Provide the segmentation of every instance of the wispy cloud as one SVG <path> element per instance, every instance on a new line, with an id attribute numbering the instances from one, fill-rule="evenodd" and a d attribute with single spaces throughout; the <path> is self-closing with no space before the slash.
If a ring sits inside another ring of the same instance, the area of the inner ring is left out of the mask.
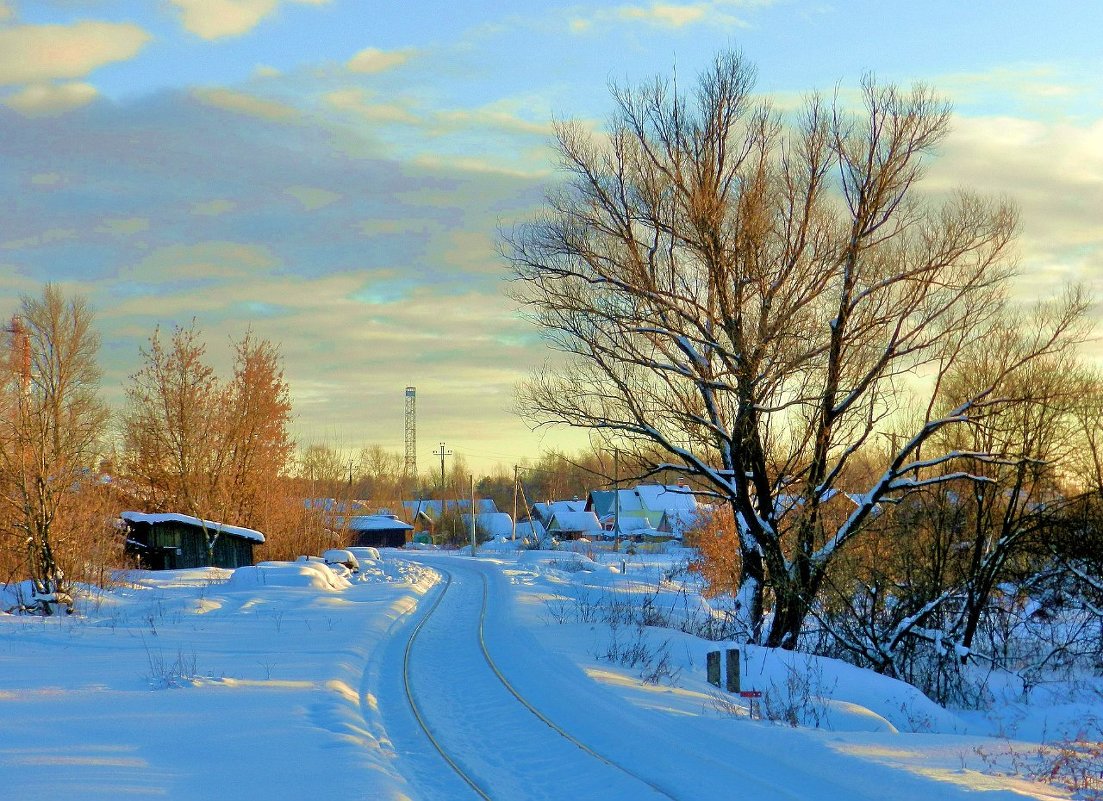
<path id="1" fill-rule="evenodd" d="M 306 186 L 292 186 L 284 189 L 284 193 L 294 198 L 300 203 L 304 210 L 311 211 L 323 208 L 335 202 L 341 198 L 340 194 L 322 188 Z"/>
<path id="2" fill-rule="evenodd" d="M 83 82 L 68 82 L 55 84 L 47 83 L 29 85 L 18 91 L 3 98 L 5 104 L 26 116 L 53 116 L 85 105 L 98 98 L 98 92 L 93 85 Z"/>
<path id="3" fill-rule="evenodd" d="M 72 24 L 20 25 L 0 28 L 0 85 L 40 84 L 55 80 L 70 80 L 85 77 L 97 68 L 109 63 L 126 60 L 135 56 L 151 38 L 144 29 L 132 24 L 90 21 L 83 21 Z"/>
<path id="4" fill-rule="evenodd" d="M 183 276 L 193 279 L 214 279 L 223 280 L 238 279 L 254 275 L 275 265 L 278 261 L 265 246 L 256 243 L 225 241 L 206 241 L 187 245 L 175 244 L 157 248 L 133 265 L 120 270 L 119 278 L 134 278 L 147 283 L 172 282 Z"/>
<path id="5" fill-rule="evenodd" d="M 410 125 L 423 124 L 424 120 L 409 107 L 395 102 L 376 102 L 366 90 L 358 87 L 348 87 L 327 92 L 322 99 L 331 108 L 353 114 L 366 121 Z"/>
<path id="6" fill-rule="evenodd" d="M 970 110 L 980 114 L 991 114 L 995 103 L 1006 113 L 1016 113 L 1053 121 L 1065 114 L 1077 114 L 1080 109 L 1098 107 L 1103 98 L 1094 72 L 1073 72 L 1048 64 L 1020 64 L 1000 67 L 981 72 L 942 74 L 931 79 L 932 85 L 952 99 L 956 107 Z"/>
<path id="7" fill-rule="evenodd" d="M 1093 284 L 1096 291 L 1103 291 L 1103 232 L 1098 223 L 1098 210 L 1103 208 L 1103 152 L 1098 145 L 1103 139 L 1103 117 L 1083 124 L 1067 122 L 1056 123 L 1006 116 L 975 117 L 957 116 L 953 122 L 953 131 L 931 166 L 925 188 L 941 192 L 962 185 L 987 194 L 1011 198 L 1021 209 L 1021 269 L 1017 285 L 1020 296 L 1035 299 L 1045 295 L 1066 281 L 1082 280 Z"/>
<path id="8" fill-rule="evenodd" d="M 229 199 L 221 198 L 218 198 L 205 201 L 199 201 L 192 204 L 191 209 L 191 213 L 195 215 L 217 217 L 232 211 L 237 208 L 237 204 Z"/>
<path id="9" fill-rule="evenodd" d="M 574 33 L 587 33 L 597 28 L 615 24 L 633 23 L 674 30 L 702 24 L 726 27 L 745 27 L 747 22 L 729 12 L 732 7 L 750 7 L 768 5 L 768 2 L 718 2 L 677 3 L 653 2 L 649 4 L 627 4 L 571 16 L 568 21 L 569 29 Z"/>
<path id="10" fill-rule="evenodd" d="M 179 11 L 184 28 L 200 38 L 211 40 L 239 36 L 248 33 L 279 8 L 282 0 L 169 0 Z M 323 5 L 329 0 L 291 0 L 296 3 L 310 5 Z"/>
<path id="11" fill-rule="evenodd" d="M 372 47 L 368 47 L 355 54 L 346 64 L 347 69 L 352 72 L 372 74 L 387 71 L 407 62 L 417 53 L 413 48 L 385 51 Z"/>
<path id="12" fill-rule="evenodd" d="M 150 220 L 145 217 L 130 217 L 126 218 L 110 218 L 103 220 L 101 224 L 95 228 L 96 232 L 108 234 L 114 236 L 130 236 L 150 229 Z"/>
<path id="13" fill-rule="evenodd" d="M 372 125 L 372 133 L 393 147 L 396 155 L 405 155 L 421 165 L 437 166 L 451 162 L 473 171 L 499 171 L 530 175 L 547 171 L 546 152 L 543 147 L 554 131 L 542 109 L 534 114 L 528 99 L 507 99 L 472 108 L 446 108 L 426 106 L 411 98 L 390 98 L 386 101 L 376 100 L 376 94 L 361 87 L 344 87 L 326 93 L 321 99 L 330 108 Z M 407 134 L 410 127 L 418 129 L 421 135 L 413 139 Z M 534 151 L 532 143 L 538 143 L 541 147 Z M 388 130 L 388 126 L 396 126 L 397 130 Z"/>
<path id="14" fill-rule="evenodd" d="M 291 106 L 243 92 L 224 88 L 204 88 L 193 90 L 194 96 L 202 102 L 228 110 L 273 121 L 289 121 L 299 116 L 299 112 Z"/>

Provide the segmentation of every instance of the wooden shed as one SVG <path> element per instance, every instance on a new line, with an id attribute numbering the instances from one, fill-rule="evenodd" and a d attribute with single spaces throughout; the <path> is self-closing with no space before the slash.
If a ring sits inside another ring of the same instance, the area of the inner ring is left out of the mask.
<path id="1" fill-rule="evenodd" d="M 352 546 L 390 547 L 401 548 L 412 536 L 415 527 L 404 522 L 394 515 L 377 514 L 349 517 L 346 522 Z"/>
<path id="2" fill-rule="evenodd" d="M 224 524 L 175 513 L 161 513 L 153 514 L 125 511 L 120 515 L 126 527 L 126 553 L 139 568 L 153 570 L 193 568 L 207 566 L 234 568 L 254 564 L 254 546 L 264 542 L 264 535 L 252 529 Z M 207 544 L 208 537 L 213 538 L 213 547 L 209 558 Z"/>

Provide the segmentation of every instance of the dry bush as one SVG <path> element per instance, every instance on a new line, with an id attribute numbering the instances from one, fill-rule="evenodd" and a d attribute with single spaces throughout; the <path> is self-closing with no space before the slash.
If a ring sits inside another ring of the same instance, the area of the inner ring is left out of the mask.
<path id="1" fill-rule="evenodd" d="M 102 587 L 111 586 L 114 572 L 124 566 L 124 535 L 116 525 L 118 508 L 110 488 L 93 475 L 62 502 L 54 524 L 56 540 L 55 553 L 69 585 L 74 583 Z"/>
<path id="2" fill-rule="evenodd" d="M 331 548 L 344 546 L 345 538 L 342 532 L 336 532 L 327 527 L 322 510 L 307 508 L 302 499 L 293 494 L 288 493 L 270 499 L 265 507 L 261 527 L 266 539 L 265 544 L 257 552 L 256 560 L 290 561 L 303 554 L 318 555 Z"/>
<path id="3" fill-rule="evenodd" d="M 738 591 L 741 575 L 740 548 L 733 514 L 730 506 L 725 504 L 714 507 L 711 512 L 703 511 L 697 523 L 685 533 L 684 544 L 697 548 L 699 554 L 689 563 L 689 569 L 702 577 L 706 586 L 706 595 L 712 597 L 727 594 L 733 595 Z"/>

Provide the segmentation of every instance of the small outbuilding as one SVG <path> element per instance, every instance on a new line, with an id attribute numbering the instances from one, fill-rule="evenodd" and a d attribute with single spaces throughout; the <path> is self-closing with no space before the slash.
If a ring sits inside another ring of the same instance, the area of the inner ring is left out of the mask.
<path id="1" fill-rule="evenodd" d="M 415 527 L 404 522 L 394 515 L 377 514 L 349 517 L 346 521 L 351 547 L 387 547 L 402 548 L 411 537 Z"/>
<path id="2" fill-rule="evenodd" d="M 177 569 L 212 566 L 230 569 L 254 564 L 254 546 L 265 542 L 263 533 L 252 529 L 224 524 L 176 513 L 145 513 L 125 511 L 120 514 L 126 530 L 125 550 L 128 556 L 139 568 L 151 570 Z M 209 539 L 213 541 L 209 551 L 207 545 Z"/>

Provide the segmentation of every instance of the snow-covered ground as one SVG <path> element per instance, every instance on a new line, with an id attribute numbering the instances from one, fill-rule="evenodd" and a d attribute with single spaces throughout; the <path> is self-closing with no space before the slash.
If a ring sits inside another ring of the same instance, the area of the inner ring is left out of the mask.
<path id="1" fill-rule="evenodd" d="M 668 580 L 678 556 L 516 551 L 504 543 L 471 555 L 430 551 L 384 551 L 382 561 L 363 560 L 360 575 L 343 575 L 318 562 L 266 564 L 251 568 L 130 574 L 116 589 L 81 596 L 76 616 L 47 618 L 0 615 L 0 797 L 23 798 L 43 793 L 78 799 L 154 796 L 181 799 L 409 798 L 580 799 L 959 799 L 1068 798 L 1068 791 L 1021 776 L 997 775 L 1024 766 L 1041 741 L 1070 736 L 1103 715 L 1100 686 L 1086 680 L 1038 705 L 1009 694 L 990 713 L 945 711 L 907 685 L 833 661 L 742 647 L 742 686 L 764 692 L 764 712 L 801 725 L 752 718 L 746 702 L 706 683 L 706 652 L 729 647 L 676 629 L 635 625 L 625 605 L 649 596 L 654 618 L 676 623 L 707 610 L 700 598 Z"/>

